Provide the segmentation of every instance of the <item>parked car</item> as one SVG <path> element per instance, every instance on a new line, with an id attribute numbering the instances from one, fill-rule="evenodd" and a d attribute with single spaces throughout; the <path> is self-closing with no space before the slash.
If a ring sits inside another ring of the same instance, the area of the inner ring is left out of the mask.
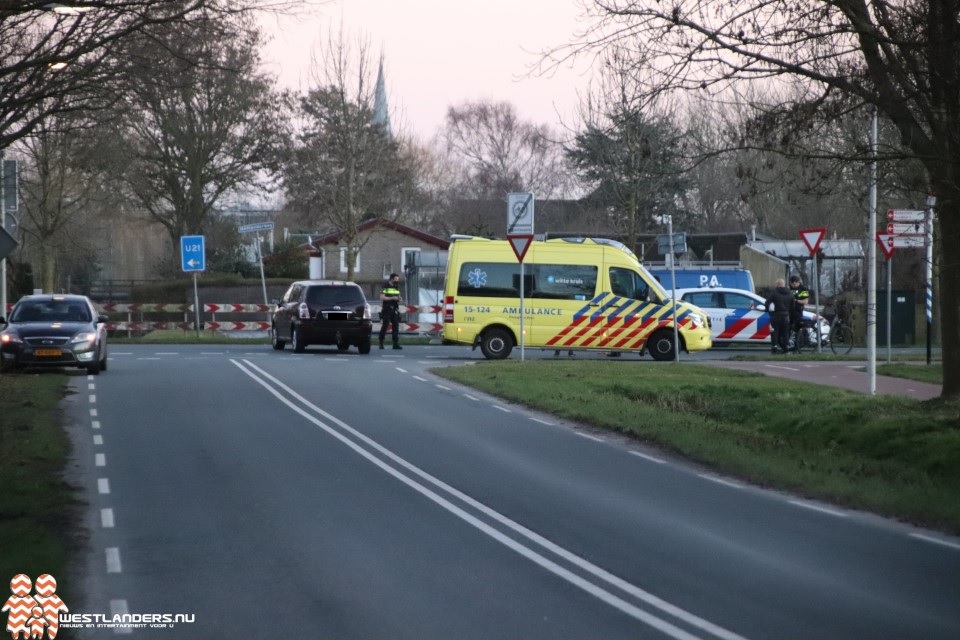
<path id="1" fill-rule="evenodd" d="M 352 282 L 321 280 L 295 281 L 280 300 L 275 301 L 276 306 L 271 323 L 271 343 L 274 350 L 282 350 L 289 341 L 295 352 L 302 353 L 308 345 L 336 345 L 339 351 L 344 352 L 355 345 L 361 354 L 369 354 L 371 347 L 372 321 L 371 309 L 359 285 Z"/>
<path id="2" fill-rule="evenodd" d="M 7 371 L 29 367 L 73 367 L 84 368 L 94 376 L 107 369 L 107 316 L 100 313 L 92 301 L 84 295 L 41 294 L 25 296 L 16 303 L 7 319 L 0 316 L 0 324 L 6 324 L 0 334 L 0 369 Z"/>
<path id="3" fill-rule="evenodd" d="M 676 289 L 677 299 L 698 306 L 710 318 L 712 342 L 717 343 L 749 343 L 770 345 L 770 316 L 766 311 L 764 298 L 750 291 L 740 289 L 721 287 L 713 287 Z M 831 326 L 825 319 L 812 312 L 804 311 L 804 324 L 807 328 L 810 344 L 816 345 L 816 322 L 820 324 L 821 344 L 827 346 Z"/>

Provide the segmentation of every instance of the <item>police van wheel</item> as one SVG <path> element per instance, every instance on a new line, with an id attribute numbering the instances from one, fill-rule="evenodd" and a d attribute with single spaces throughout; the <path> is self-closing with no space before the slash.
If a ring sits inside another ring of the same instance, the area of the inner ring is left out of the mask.
<path id="1" fill-rule="evenodd" d="M 647 349 L 655 360 L 662 361 L 667 361 L 675 359 L 674 337 L 672 330 L 660 330 L 652 335 L 647 344 Z"/>
<path id="2" fill-rule="evenodd" d="M 505 330 L 501 328 L 495 328 L 485 331 L 481 339 L 481 350 L 485 357 L 489 359 L 503 359 L 508 357 L 513 347 L 513 341 L 509 333 Z"/>

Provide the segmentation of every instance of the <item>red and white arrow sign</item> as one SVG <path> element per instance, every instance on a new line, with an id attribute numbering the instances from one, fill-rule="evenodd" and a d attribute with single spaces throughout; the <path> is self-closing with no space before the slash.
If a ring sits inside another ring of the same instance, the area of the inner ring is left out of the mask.
<path id="1" fill-rule="evenodd" d="M 888 259 L 892 258 L 895 251 L 894 240 L 894 235 L 889 233 L 884 233 L 880 231 L 877 231 L 876 235 L 876 239 L 887 260 Z"/>
<path id="2" fill-rule="evenodd" d="M 826 233 L 826 228 L 816 228 L 812 229 L 800 230 L 800 235 L 807 247 L 811 256 L 815 255 Z"/>

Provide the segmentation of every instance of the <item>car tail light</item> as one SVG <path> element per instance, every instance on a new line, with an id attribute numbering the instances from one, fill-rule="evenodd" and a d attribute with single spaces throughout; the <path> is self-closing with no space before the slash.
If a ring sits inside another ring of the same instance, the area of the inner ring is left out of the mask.
<path id="1" fill-rule="evenodd" d="M 446 296 L 444 299 L 444 323 L 454 323 L 454 296 Z"/>
<path id="2" fill-rule="evenodd" d="M 299 306 L 299 319 L 310 319 L 310 312 L 307 303 L 301 303 Z"/>

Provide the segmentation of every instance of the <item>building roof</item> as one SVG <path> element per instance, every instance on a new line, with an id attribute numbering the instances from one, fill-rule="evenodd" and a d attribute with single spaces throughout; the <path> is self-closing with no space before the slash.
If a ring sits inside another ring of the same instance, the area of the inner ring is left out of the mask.
<path id="1" fill-rule="evenodd" d="M 364 222 L 357 228 L 360 233 L 373 231 L 379 228 L 389 229 L 418 240 L 422 243 L 436 247 L 442 250 L 447 250 L 449 246 L 449 241 L 397 222 L 380 219 L 372 219 Z M 313 239 L 310 244 L 316 248 L 331 245 L 339 245 L 342 239 L 343 234 L 339 232 L 332 232 Z"/>

